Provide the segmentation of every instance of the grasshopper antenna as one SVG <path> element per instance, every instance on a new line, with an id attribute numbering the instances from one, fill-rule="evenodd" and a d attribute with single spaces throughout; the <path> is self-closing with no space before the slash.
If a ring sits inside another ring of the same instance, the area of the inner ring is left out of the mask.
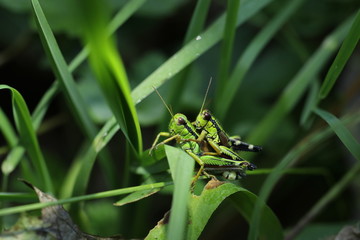
<path id="1" fill-rule="evenodd" d="M 200 112 L 201 113 L 204 107 L 208 93 L 212 82 L 212 76 L 209 81 L 209 83 L 205 94 L 203 102 L 201 107 Z"/>
<path id="2" fill-rule="evenodd" d="M 165 106 L 169 112 L 173 119 L 174 116 L 172 111 L 168 105 L 167 105 L 165 101 L 160 94 L 157 89 L 153 86 L 153 88 L 158 95 Z"/>

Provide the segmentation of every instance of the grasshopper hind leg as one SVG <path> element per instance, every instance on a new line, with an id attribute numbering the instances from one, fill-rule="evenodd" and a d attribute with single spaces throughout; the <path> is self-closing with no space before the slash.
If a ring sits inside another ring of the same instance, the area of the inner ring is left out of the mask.
<path id="1" fill-rule="evenodd" d="M 255 145 L 244 142 L 240 140 L 240 137 L 236 136 L 229 138 L 232 150 L 242 151 L 257 152 L 258 152 L 262 151 L 262 147 L 260 146 Z"/>
<path id="2" fill-rule="evenodd" d="M 190 150 L 185 150 L 199 165 L 200 167 L 192 182 L 192 185 L 193 187 L 200 176 L 202 174 L 203 174 L 209 178 L 216 179 L 216 177 L 212 175 L 207 173 L 204 169 L 204 163 L 199 156 L 195 154 Z"/>

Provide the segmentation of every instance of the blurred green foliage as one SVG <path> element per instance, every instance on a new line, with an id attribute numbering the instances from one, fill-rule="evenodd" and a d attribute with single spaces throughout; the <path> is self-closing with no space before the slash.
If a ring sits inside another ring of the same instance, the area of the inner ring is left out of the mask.
<path id="1" fill-rule="evenodd" d="M 265 200 L 292 237 L 298 235 L 298 239 L 307 239 L 311 236 L 324 237 L 334 234 L 343 226 L 360 220 L 360 212 L 358 159 L 356 153 L 360 136 L 359 129 L 360 58 L 358 45 L 359 35 L 359 0 L 287 1 L 283 0 L 241 1 L 237 19 L 226 19 L 226 1 L 139 1 L 122 1 L 108 0 L 109 16 L 116 18 L 109 31 L 117 29 L 113 36 L 132 90 L 131 96 L 136 106 L 145 151 L 149 148 L 158 132 L 166 130 L 170 117 L 160 100 L 153 92 L 152 86 L 156 87 L 175 112 L 182 112 L 193 120 L 199 111 L 209 79 L 214 80 L 205 106 L 219 117 L 228 134 L 241 136 L 246 141 L 263 145 L 264 151 L 260 154 L 243 154 L 250 159 L 260 168 L 246 178 L 234 183 L 260 196 L 253 201 Z M 0 84 L 10 85 L 22 95 L 32 115 L 33 128 L 37 132 L 40 148 L 45 159 L 56 196 L 69 197 L 148 183 L 168 181 L 171 177 L 166 171 L 168 167 L 163 149 L 159 149 L 158 158 L 146 155 L 138 161 L 128 156 L 126 138 L 119 133 L 109 103 L 117 97 L 101 91 L 96 79 L 100 76 L 88 62 L 72 61 L 83 48 L 83 26 L 80 19 L 80 7 L 76 1 L 67 0 L 61 1 L 55 0 L 39 1 L 58 46 L 57 60 L 63 58 L 63 68 L 55 68 L 41 43 L 31 7 L 31 1 L 19 0 L 0 0 Z M 167 187 L 159 193 L 135 203 L 117 208 L 110 206 L 119 197 L 71 205 L 70 212 L 75 221 L 84 231 L 102 236 L 120 234 L 128 238 L 144 238 L 170 208 L 172 187 Z M 2 193 L 30 192 L 16 178 L 23 178 L 41 183 L 42 178 L 36 174 L 30 157 L 20 148 L 30 146 L 16 129 L 10 95 L 3 89 L 0 93 L 0 158 L 2 162 Z M 256 239 L 257 224 L 264 224 L 250 213 L 245 215 L 252 224 L 248 227 L 238 212 L 245 208 L 226 200 L 214 213 L 199 239 Z M 317 97 L 323 82 L 332 65 L 345 67 L 333 77 L 329 93 L 322 101 Z M 316 107 L 333 114 L 339 128 L 331 129 L 314 111 Z M 67 88 L 53 82 L 61 78 L 56 69 L 62 69 L 70 82 L 75 79 Z M 16 219 L 11 215 L 2 218 L 2 227 L 10 227 Z M 224 35 L 225 23 L 235 27 L 233 36 Z M 349 58 L 335 58 L 345 38 L 342 48 Z M 15 201 L 1 201 L 3 209 L 9 208 Z M 233 50 L 225 56 L 221 54 L 227 46 Z M 261 204 L 252 202 L 256 211 L 261 211 Z M 195 190 L 198 194 L 202 189 L 201 181 Z M 306 224 L 305 234 L 298 234 Z M 226 66 L 219 67 L 224 59 Z M 27 203 L 35 201 L 30 196 Z M 221 40 L 229 36 L 227 43 Z"/>

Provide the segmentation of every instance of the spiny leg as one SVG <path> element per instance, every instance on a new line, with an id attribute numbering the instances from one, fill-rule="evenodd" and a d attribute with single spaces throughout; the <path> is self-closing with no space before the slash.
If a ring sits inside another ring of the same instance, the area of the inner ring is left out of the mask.
<path id="1" fill-rule="evenodd" d="M 160 132 L 155 139 L 149 152 L 150 155 L 154 149 L 158 146 L 162 144 L 164 144 L 180 137 L 179 135 L 175 135 L 171 136 L 172 135 L 168 132 Z M 168 137 L 168 138 L 158 144 L 156 143 L 158 142 L 160 137 Z"/>

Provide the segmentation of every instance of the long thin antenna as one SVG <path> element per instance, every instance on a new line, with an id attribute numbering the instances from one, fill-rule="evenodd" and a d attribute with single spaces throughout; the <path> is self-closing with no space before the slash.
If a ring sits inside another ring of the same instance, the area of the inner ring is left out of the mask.
<path id="1" fill-rule="evenodd" d="M 162 97 L 156 88 L 153 86 L 154 89 L 158 95 L 165 106 L 169 112 L 173 119 L 174 116 L 171 110 Z"/>
<path id="2" fill-rule="evenodd" d="M 201 113 L 204 107 L 205 103 L 208 93 L 209 90 L 212 82 L 212 76 L 209 81 L 209 83 L 205 94 L 203 102 L 201 107 L 200 112 Z"/>

